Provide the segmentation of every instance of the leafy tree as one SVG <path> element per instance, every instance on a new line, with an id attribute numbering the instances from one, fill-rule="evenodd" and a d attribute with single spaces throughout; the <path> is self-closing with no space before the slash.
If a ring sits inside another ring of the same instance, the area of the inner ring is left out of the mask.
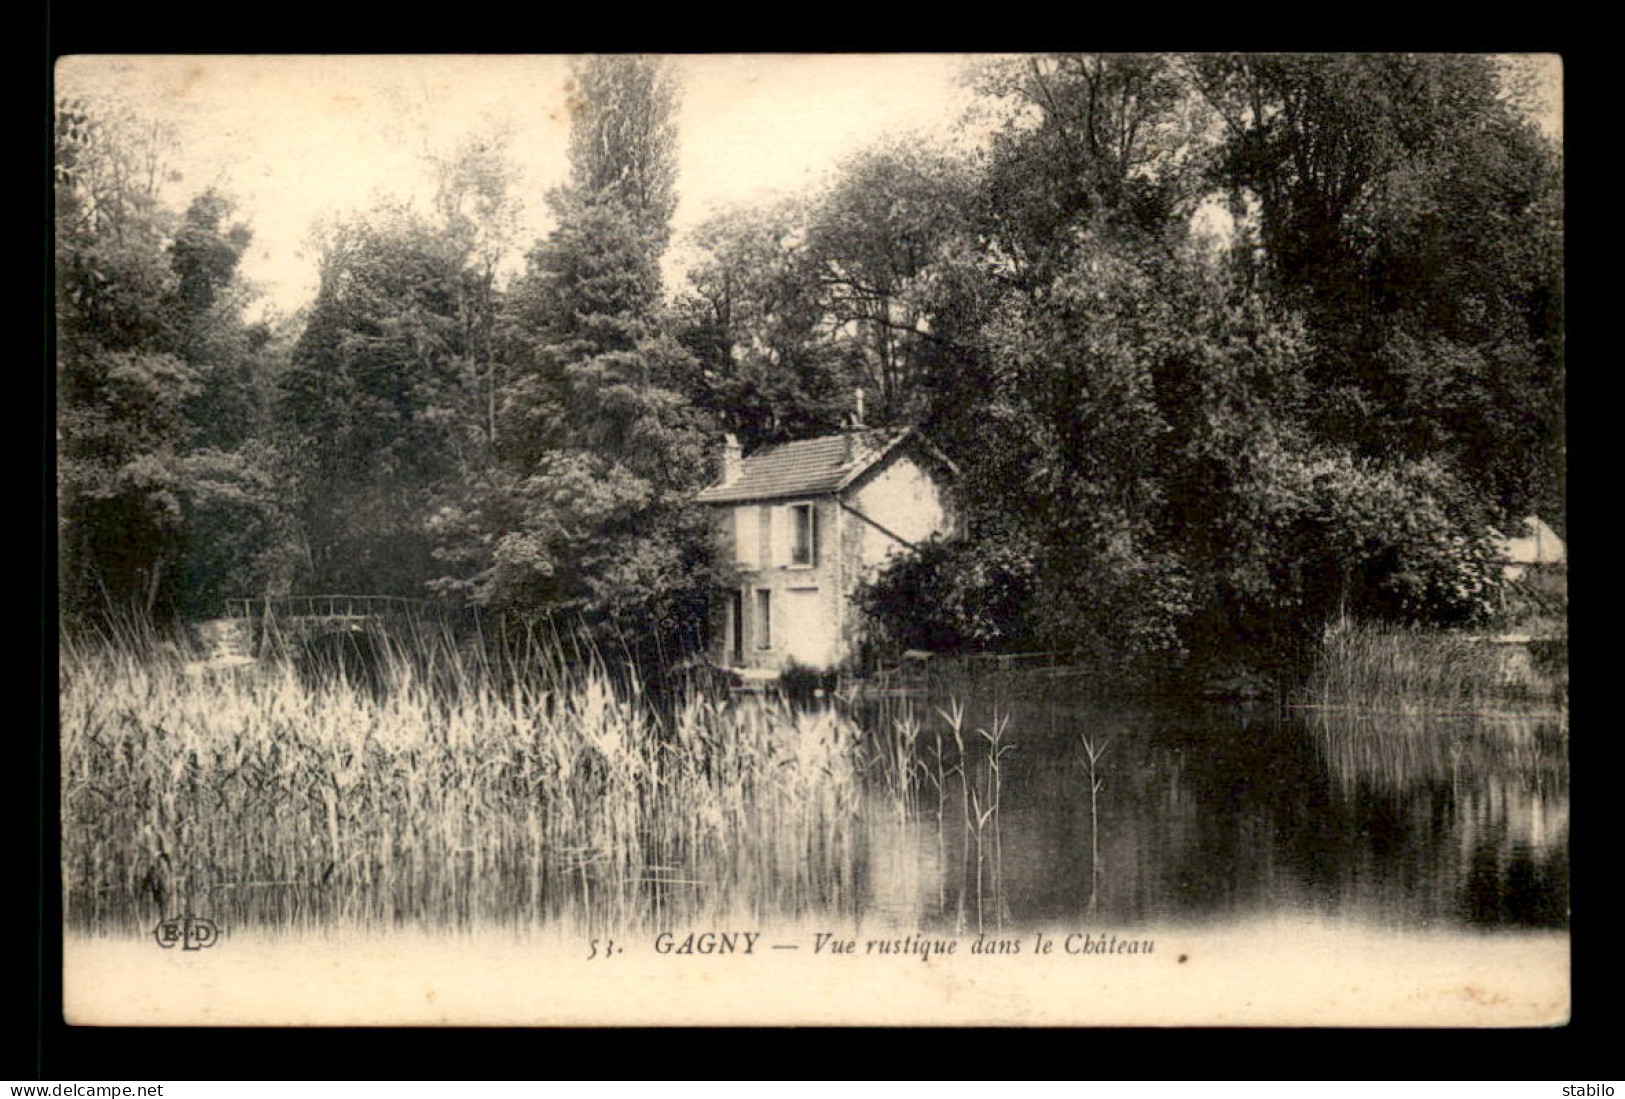
<path id="1" fill-rule="evenodd" d="M 1305 376 L 1314 354 L 1300 318 L 1281 309 L 1227 267 L 1187 261 L 1165 264 L 1157 291 L 1162 317 L 1154 369 L 1155 400 L 1166 431 L 1159 437 L 1157 479 L 1164 494 L 1154 540 L 1178 553 L 1190 583 L 1191 616 L 1181 627 L 1185 648 L 1204 658 L 1244 644 L 1262 652 L 1293 643 L 1291 620 L 1278 612 L 1292 600 L 1280 570 L 1291 555 L 1283 534 L 1294 522 L 1300 468 L 1312 445 L 1301 423 L 1308 396 Z"/>
<path id="2" fill-rule="evenodd" d="M 1043 294 L 1011 293 L 986 331 L 990 385 L 964 417 L 959 490 L 977 544 L 1020 547 L 1032 566 L 1029 603 L 1001 633 L 1043 646 L 1081 651 L 1107 667 L 1126 669 L 1233 658 L 1239 644 L 1260 663 L 1289 656 L 1327 616 L 1351 607 L 1368 616 L 1457 621 L 1472 617 L 1485 584 L 1482 540 L 1487 521 L 1444 470 L 1395 456 L 1384 466 L 1357 464 L 1349 451 L 1317 441 L 1306 422 L 1315 349 L 1302 322 L 1227 267 L 1160 245 L 1094 236 Z M 952 592 L 974 574 L 972 554 L 919 562 L 939 600 L 921 622 L 933 636 L 972 637 L 954 624 Z M 1384 500 L 1393 521 L 1386 531 L 1369 524 L 1374 500 Z M 893 583 L 921 582 L 905 569 Z M 958 568 L 966 577 L 937 577 Z"/>
<path id="3" fill-rule="evenodd" d="M 719 213 L 699 229 L 694 240 L 703 257 L 687 273 L 692 289 L 677 302 L 679 337 L 697 361 L 698 370 L 683 387 L 693 401 L 739 437 L 747 449 L 792 438 L 813 436 L 837 430 L 851 418 L 854 387 L 862 376 L 853 368 L 834 339 L 807 239 L 807 207 L 800 201 L 787 201 L 759 207 L 743 207 Z"/>
<path id="4" fill-rule="evenodd" d="M 1164 55 L 1066 54 L 1003 60 L 984 65 L 977 85 L 983 95 L 1003 105 L 1003 120 L 992 136 L 983 183 L 982 226 L 992 252 L 1012 280 L 1028 288 L 1044 287 L 1087 239 L 1079 231 L 1107 232 L 1116 237 L 1161 233 L 1178 213 L 1187 212 L 1195 196 L 1193 151 L 1201 123 L 1190 111 L 1191 92 L 1175 59 Z"/>
<path id="5" fill-rule="evenodd" d="M 114 351 L 176 348 L 172 311 L 164 307 L 175 291 L 175 271 L 164 261 L 163 242 L 173 229 L 173 216 L 163 205 L 161 192 L 174 139 L 166 129 L 104 104 L 72 99 L 58 105 L 55 120 L 55 200 L 56 290 L 59 338 L 79 346 L 91 342 Z"/>
<path id="6" fill-rule="evenodd" d="M 243 315 L 250 295 L 238 276 L 238 266 L 252 236 L 246 224 L 230 222 L 235 206 L 228 196 L 211 188 L 198 195 L 188 206 L 167 252 L 176 277 L 172 306 L 180 352 L 196 373 L 196 386 L 185 403 L 186 448 L 177 465 L 181 518 L 178 612 L 187 619 L 221 614 L 226 598 L 252 596 L 286 584 L 284 562 L 294 541 L 284 477 L 275 472 L 281 464 L 270 445 L 270 405 L 285 346 L 276 341 L 269 323 L 246 324 Z"/>
<path id="7" fill-rule="evenodd" d="M 56 268 L 59 534 L 62 602 L 69 614 L 135 610 L 152 613 L 173 604 L 177 586 L 176 563 L 181 521 L 179 459 L 186 440 L 186 400 L 197 391 L 197 372 L 183 360 L 172 304 L 178 281 L 163 248 L 172 224 L 160 198 L 169 136 L 134 117 L 83 101 L 59 103 L 56 118 Z"/>
<path id="8" fill-rule="evenodd" d="M 480 552 L 479 533 L 470 520 L 494 476 L 503 433 L 503 395 L 513 383 L 511 353 L 502 328 L 497 272 L 514 233 L 517 211 L 509 131 L 489 124 L 425 155 L 434 192 L 426 211 L 394 201 L 326 227 L 316 243 L 321 263 L 318 293 L 276 385 L 276 449 L 289 476 L 303 549 L 296 583 L 309 588 L 416 596 L 459 588 L 443 576 L 448 565 Z M 290 558 L 282 554 L 275 571 L 286 577 Z"/>
<path id="9" fill-rule="evenodd" d="M 453 439 L 473 415 L 461 403 L 467 398 L 465 327 L 459 314 L 459 287 L 465 273 L 434 225 L 398 207 L 334 226 L 324 245 L 318 296 L 281 381 L 278 405 L 289 462 L 297 477 L 301 522 L 308 542 L 309 582 L 318 589 L 416 596 L 436 572 L 426 520 L 435 486 L 453 467 Z"/>
<path id="10" fill-rule="evenodd" d="M 447 404 L 456 408 L 461 431 L 456 462 L 468 477 L 491 462 L 497 442 L 498 403 L 503 381 L 504 360 L 499 323 L 498 268 L 514 240 L 520 203 L 514 188 L 518 172 L 510 153 L 511 132 L 504 124 L 466 132 L 447 150 L 430 158 L 436 185 L 434 208 L 438 242 L 445 264 L 459 272 L 451 287 L 456 323 L 454 350 L 459 393 L 447 395 Z"/>
<path id="11" fill-rule="evenodd" d="M 1263 244 L 1276 294 L 1305 315 L 1320 351 L 1312 379 L 1319 397 L 1311 419 L 1320 435 L 1374 455 L 1396 449 L 1412 459 L 1435 457 L 1457 469 L 1508 514 L 1560 507 L 1562 466 L 1561 174 L 1556 152 L 1505 92 L 1502 70 L 1492 57 L 1441 55 L 1261 56 L 1192 58 L 1193 79 L 1225 130 L 1215 177 L 1234 192 L 1257 196 Z"/>
<path id="12" fill-rule="evenodd" d="M 679 301 L 685 343 L 700 358 L 702 373 L 689 388 L 695 399 L 721 417 L 748 446 L 837 430 L 851 422 L 858 387 L 865 392 L 864 420 L 872 424 L 918 422 L 930 416 L 936 392 L 966 377 L 966 343 L 975 343 L 985 273 L 972 232 L 975 178 L 967 159 L 908 136 L 881 141 L 846 161 L 833 184 L 811 197 L 724 211 L 695 234 L 703 257 L 688 273 L 693 290 Z"/>
<path id="13" fill-rule="evenodd" d="M 234 208 L 230 198 L 211 188 L 192 200 L 169 247 L 169 260 L 176 277 L 172 300 L 179 354 L 198 372 L 198 390 L 186 408 L 192 446 L 236 450 L 262 426 L 258 387 L 253 375 L 271 333 L 262 326 L 251 329 L 242 319 L 247 293 L 236 276 L 239 263 L 252 235 L 243 223 L 227 224 Z"/>
<path id="14" fill-rule="evenodd" d="M 253 563 L 268 552 L 279 510 L 259 453 L 248 446 L 264 426 L 262 400 L 270 332 L 243 322 L 246 295 L 236 269 L 250 236 L 246 225 L 230 222 L 232 200 L 211 188 L 196 197 L 178 218 L 164 201 L 171 138 L 162 127 L 105 104 L 69 100 L 57 112 L 56 212 L 59 487 L 62 605 L 71 616 L 135 610 L 150 616 L 218 614 L 222 597 L 251 592 Z"/>
<path id="15" fill-rule="evenodd" d="M 952 356 L 923 378 L 931 391 L 930 428 L 964 467 L 957 489 L 975 539 L 1030 548 L 1035 576 L 1021 631 L 1039 643 L 1089 650 L 1110 663 L 1213 657 L 1242 645 L 1262 658 L 1289 651 L 1338 611 L 1413 621 L 1466 621 L 1483 613 L 1489 520 L 1552 494 L 1561 460 L 1558 206 L 1554 157 L 1499 93 L 1492 66 L 1480 59 L 1063 57 L 994 63 L 981 86 L 1009 109 L 980 176 L 979 245 L 939 268 L 936 314 L 954 334 Z M 1259 208 L 1258 264 L 1245 223 L 1237 226 L 1234 257 L 1206 256 L 1191 240 L 1189 215 L 1213 180 L 1228 190 L 1233 212 Z M 932 568 L 968 568 L 949 556 Z"/>
<path id="16" fill-rule="evenodd" d="M 1299 533 L 1301 542 L 1288 557 L 1301 572 L 1303 618 L 1319 623 L 1341 616 L 1406 623 L 1460 624 L 1481 621 L 1491 612 L 1500 569 L 1484 503 L 1453 473 L 1433 460 L 1376 462 L 1342 454 L 1326 455 L 1306 464 Z"/>
<path id="17" fill-rule="evenodd" d="M 830 333 L 851 352 L 846 357 L 858 366 L 870 399 L 865 416 L 873 423 L 910 422 L 923 413 L 925 390 L 921 382 L 936 358 L 953 349 L 953 333 L 938 330 L 936 312 L 940 290 L 933 276 L 945 254 L 967 234 L 973 191 L 969 166 L 962 160 L 907 136 L 873 145 L 845 163 L 836 182 L 814 205 L 806 235 L 807 277 L 814 279 Z"/>
<path id="18" fill-rule="evenodd" d="M 1038 547 L 1038 603 L 1033 629 L 1048 647 L 1085 649 L 1111 663 L 1178 655 L 1177 624 L 1186 604 L 1178 563 L 1160 545 L 1158 519 L 1166 503 L 1159 446 L 1169 426 L 1157 399 L 1157 365 L 1171 319 L 1157 300 L 1156 284 L 1133 252 L 1102 242 L 1080 256 L 1043 296 L 1018 296 L 989 336 L 991 354 L 1000 365 L 998 409 L 982 422 L 967 494 L 974 515 L 987 517 L 985 537 L 1013 523 Z"/>
<path id="19" fill-rule="evenodd" d="M 183 551 L 179 564 L 181 601 L 178 609 L 184 617 L 197 618 L 221 615 L 227 598 L 250 597 L 274 591 L 287 592 L 292 582 L 293 552 L 299 541 L 286 500 L 289 486 L 277 472 L 276 453 L 257 437 L 235 452 L 206 449 L 191 452 L 179 463 L 185 489 L 180 498 L 180 513 L 184 530 Z"/>

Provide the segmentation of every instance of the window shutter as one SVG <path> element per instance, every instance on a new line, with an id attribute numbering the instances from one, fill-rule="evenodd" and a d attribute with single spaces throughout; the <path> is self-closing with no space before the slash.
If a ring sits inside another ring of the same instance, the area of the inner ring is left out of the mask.
<path id="1" fill-rule="evenodd" d="M 780 506 L 771 508 L 772 517 L 771 522 L 771 564 L 777 566 L 790 565 L 792 529 L 792 516 L 789 508 Z"/>
<path id="2" fill-rule="evenodd" d="M 821 550 L 819 522 L 819 508 L 815 502 L 809 506 L 810 563 L 816 567 L 820 562 L 820 554 Z"/>
<path id="3" fill-rule="evenodd" d="M 740 566 L 753 569 L 759 566 L 759 533 L 757 507 L 746 506 L 733 508 L 736 561 Z"/>

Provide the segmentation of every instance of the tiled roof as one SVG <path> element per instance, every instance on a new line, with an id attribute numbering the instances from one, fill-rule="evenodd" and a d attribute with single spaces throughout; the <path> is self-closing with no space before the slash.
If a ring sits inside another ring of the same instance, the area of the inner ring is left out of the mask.
<path id="1" fill-rule="evenodd" d="M 908 434 L 907 429 L 878 429 L 788 442 L 769 446 L 744 457 L 740 474 L 732 483 L 711 485 L 696 496 L 697 501 L 709 503 L 734 502 L 833 492 L 845 487 L 896 446 Z"/>

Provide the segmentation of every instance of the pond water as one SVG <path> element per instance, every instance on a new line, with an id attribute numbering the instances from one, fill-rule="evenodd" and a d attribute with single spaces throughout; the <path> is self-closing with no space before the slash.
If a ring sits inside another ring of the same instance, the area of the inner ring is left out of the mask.
<path id="1" fill-rule="evenodd" d="M 956 741 L 947 698 L 887 699 L 858 711 L 888 775 L 915 769 L 911 795 L 895 779 L 872 784 L 856 908 L 908 926 L 975 932 L 1089 919 L 1096 926 L 1223 923 L 1272 917 L 1330 918 L 1401 930 L 1567 929 L 1569 788 L 1566 726 L 1553 717 L 1369 716 L 1256 707 L 1091 702 L 1064 688 L 1005 683 L 957 693 L 964 707 Z"/>
<path id="2" fill-rule="evenodd" d="M 930 695 L 844 707 L 862 727 L 743 698 L 712 712 L 715 720 L 648 740 L 634 782 L 604 766 L 616 747 L 613 722 L 535 740 L 536 758 L 481 755 L 497 709 L 476 712 L 459 738 L 401 708 L 385 709 L 364 757 L 332 750 L 369 711 L 333 694 L 309 701 L 287 684 L 264 705 L 292 713 L 264 754 L 248 753 L 253 790 L 196 744 L 174 798 L 192 894 L 153 899 L 141 831 L 71 818 L 64 851 L 82 879 L 129 886 L 64 937 L 63 992 L 68 1017 L 83 1024 L 709 1024 L 1550 1025 L 1568 1018 L 1569 765 L 1566 723 L 1553 717 L 1418 716 L 1099 700 L 1061 682 L 982 679 Z M 218 925 L 212 949 L 158 949 L 155 924 L 190 913 Z M 674 954 L 659 943 L 724 933 L 760 947 L 749 955 Z M 188 720 L 230 730 L 244 711 L 200 696 Z M 336 781 L 371 794 L 344 801 L 305 796 Z M 417 786 L 394 779 L 415 757 L 433 770 Z M 918 940 L 960 949 L 932 955 L 887 945 Z M 562 762 L 580 769 L 571 786 L 545 766 Z M 843 955 L 819 947 L 833 936 L 856 944 Z M 139 823 L 167 804 L 152 798 L 132 816 Z M 271 789 L 313 772 L 322 782 Z M 1105 953 L 1107 940 L 1144 947 Z M 161 712 L 153 729 L 182 726 Z"/>

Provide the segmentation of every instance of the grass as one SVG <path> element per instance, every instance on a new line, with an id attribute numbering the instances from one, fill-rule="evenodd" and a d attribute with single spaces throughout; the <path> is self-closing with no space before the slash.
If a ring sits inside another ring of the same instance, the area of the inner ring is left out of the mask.
<path id="1" fill-rule="evenodd" d="M 156 920 L 191 911 L 228 927 L 320 932 L 337 927 L 450 929 L 494 925 L 621 930 L 750 917 L 773 920 L 857 914 L 881 876 L 891 892 L 930 889 L 936 903 L 922 906 L 965 930 L 1001 929 L 1009 918 L 1003 822 L 1013 735 L 996 701 L 986 721 L 972 722 L 960 700 L 917 714 L 910 703 L 864 715 L 688 689 L 658 696 L 569 640 L 531 636 L 488 644 L 422 632 L 401 643 L 379 635 L 318 649 L 267 639 L 259 663 L 219 672 L 199 668 L 193 645 L 135 624 L 99 636 L 66 635 L 61 650 L 63 910 L 79 931 L 148 934 Z M 921 865 L 886 865 L 892 849 L 933 851 Z"/>
<path id="2" fill-rule="evenodd" d="M 1536 645 L 1508 647 L 1458 633 L 1346 623 L 1329 634 L 1304 694 L 1308 723 L 1330 775 L 1350 796 L 1362 791 L 1446 787 L 1465 799 L 1480 786 L 1544 796 L 1567 797 L 1568 765 L 1567 660 L 1565 639 L 1556 658 Z"/>
<path id="3" fill-rule="evenodd" d="M 65 640 L 61 654 L 63 901 L 67 922 L 80 929 L 149 931 L 155 920 L 190 910 L 233 926 L 326 927 L 339 923 L 444 927 L 553 920 L 620 928 L 717 913 L 795 914 L 850 904 L 863 766 L 858 728 L 839 714 L 757 704 L 736 706 L 695 692 L 656 717 L 635 684 L 616 684 L 602 664 L 552 661 L 493 665 L 443 647 L 420 659 L 384 644 L 365 678 L 343 663 L 314 668 L 277 660 L 227 675 L 189 673 L 184 645 L 133 629 L 115 637 Z"/>

